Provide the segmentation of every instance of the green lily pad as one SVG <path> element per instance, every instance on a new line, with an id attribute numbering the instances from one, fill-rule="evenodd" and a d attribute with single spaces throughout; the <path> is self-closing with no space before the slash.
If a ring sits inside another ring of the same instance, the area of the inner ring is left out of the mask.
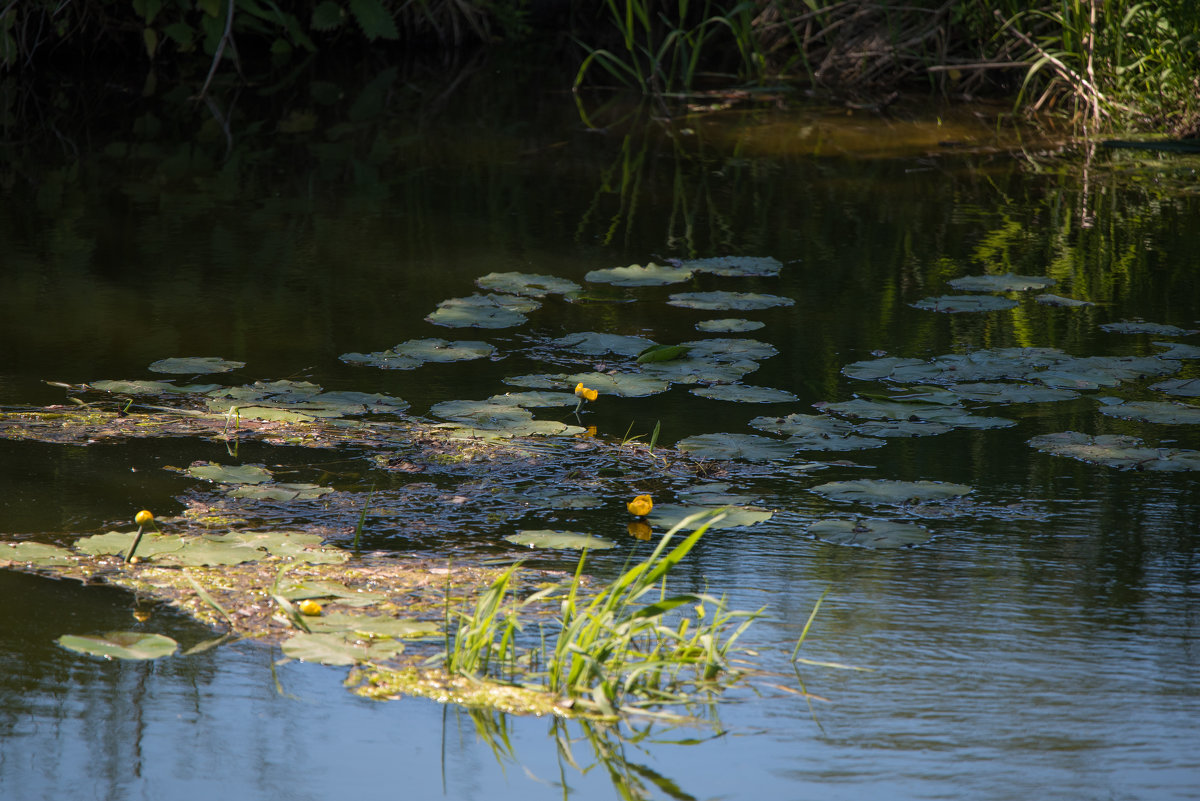
<path id="1" fill-rule="evenodd" d="M 470 423 L 478 428 L 503 429 L 529 422 L 533 419 L 532 413 L 519 406 L 511 406 L 485 401 L 473 401 L 464 400 L 441 402 L 430 408 L 430 413 L 444 419 Z"/>
<path id="2" fill-rule="evenodd" d="M 619 373 L 613 374 L 592 372 L 569 375 L 559 374 L 526 375 L 505 378 L 503 382 L 512 385 L 546 389 L 567 390 L 573 392 L 576 385 L 581 382 L 588 388 L 597 390 L 601 396 L 612 395 L 623 397 L 645 397 L 666 391 L 670 385 L 668 381 L 648 375 L 629 373 Z"/>
<path id="3" fill-rule="evenodd" d="M 739 318 L 721 318 L 697 322 L 695 328 L 703 332 L 716 333 L 741 333 L 763 328 L 766 323 Z"/>
<path id="4" fill-rule="evenodd" d="M 1096 304 L 1090 301 L 1065 297 L 1046 293 L 1035 296 L 1034 300 L 1038 303 L 1044 305 L 1072 308 L 1095 306 Z"/>
<path id="5" fill-rule="evenodd" d="M 1200 407 L 1180 403 L 1144 401 L 1128 401 L 1113 404 L 1103 405 L 1100 409 L 1101 413 L 1108 416 L 1144 422 L 1178 425 L 1200 424 Z"/>
<path id="6" fill-rule="evenodd" d="M 924 543 L 932 537 L 932 531 L 917 524 L 874 519 L 858 519 L 854 520 L 821 520 L 809 525 L 808 532 L 818 539 L 840 545 L 849 545 L 877 549 L 894 549 Z"/>
<path id="7" fill-rule="evenodd" d="M 955 395 L 967 400 L 994 403 L 1036 403 L 1061 401 L 1079 397 L 1079 393 L 1070 390 L 1030 384 L 978 382 L 974 383 L 954 384 L 948 385 L 947 389 Z"/>
<path id="8" fill-rule="evenodd" d="M 428 362 L 436 362 L 440 363 L 471 360 L 488 357 L 495 353 L 496 348 L 488 343 L 477 341 L 460 341 L 452 342 L 437 338 L 429 338 L 406 341 L 387 350 L 367 354 L 353 353 L 342 354 L 339 358 L 348 363 L 380 367 L 390 369 L 412 369 Z"/>
<path id="9" fill-rule="evenodd" d="M 690 348 L 683 345 L 659 345 L 655 344 L 646 348 L 638 354 L 636 360 L 639 364 L 663 362 L 681 359 L 689 353 Z"/>
<path id="10" fill-rule="evenodd" d="M 1099 326 L 1104 331 L 1129 334 L 1149 334 L 1159 336 L 1185 336 L 1198 333 L 1196 329 L 1184 329 L 1176 326 L 1135 320 L 1103 324 Z"/>
<path id="11" fill-rule="evenodd" d="M 156 563 L 184 566 L 221 566 L 234 565 L 257 561 L 267 558 L 268 554 L 265 550 L 249 547 L 242 543 L 224 541 L 214 538 L 198 537 L 184 539 L 180 548 L 172 552 L 161 554 L 155 559 Z M 138 552 L 143 552 L 140 544 Z"/>
<path id="12" fill-rule="evenodd" d="M 557 348 L 568 349 L 587 355 L 599 355 L 610 353 L 625 356 L 635 356 L 654 344 L 651 340 L 638 336 L 630 336 L 592 332 L 582 332 L 568 335 L 551 341 L 551 345 Z"/>
<path id="13" fill-rule="evenodd" d="M 155 372 L 173 374 L 203 374 L 228 372 L 245 367 L 245 362 L 225 360 L 219 357 L 178 357 L 159 360 L 149 364 L 149 369 Z"/>
<path id="14" fill-rule="evenodd" d="M 995 311 L 1011 309 L 1017 306 L 1017 301 L 1011 299 L 987 295 L 951 295 L 926 298 L 911 304 L 913 308 L 943 313 L 962 313 Z"/>
<path id="15" fill-rule="evenodd" d="M 1123 435 L 1102 435 L 1094 436 L 1071 431 L 1036 436 L 1028 440 L 1028 444 L 1042 452 L 1124 470 L 1138 470 L 1171 472 L 1200 470 L 1200 451 L 1195 450 L 1145 447 L 1144 441 L 1136 437 Z"/>
<path id="16" fill-rule="evenodd" d="M 160 634 L 126 631 L 111 631 L 101 635 L 63 635 L 55 641 L 66 650 L 109 659 L 134 660 L 150 660 L 172 655 L 178 649 L 178 643 L 169 637 Z"/>
<path id="17" fill-rule="evenodd" d="M 0 563 L 7 561 L 26 563 L 43 566 L 67 566 L 73 564 L 69 550 L 53 545 L 34 542 L 24 542 L 20 543 L 10 543 L 0 547 Z"/>
<path id="18" fill-rule="evenodd" d="M 332 632 L 336 631 L 349 632 L 368 637 L 401 638 L 424 638 L 442 635 L 442 630 L 436 623 L 429 621 L 418 621 L 396 618 L 384 615 L 350 614 L 335 612 L 306 620 L 312 632 Z"/>
<path id="19" fill-rule="evenodd" d="M 645 266 L 636 265 L 589 271 L 585 276 L 585 281 L 612 284 L 619 286 L 658 286 L 685 282 L 691 278 L 692 270 L 687 268 L 659 265 L 650 263 Z"/>
<path id="20" fill-rule="evenodd" d="M 754 403 L 770 403 L 793 402 L 799 399 L 792 393 L 777 389 L 766 387 L 752 386 L 740 384 L 722 384 L 705 387 L 699 387 L 691 390 L 692 394 L 702 397 L 733 402 Z"/>
<path id="21" fill-rule="evenodd" d="M 736 382 L 746 375 L 758 369 L 758 363 L 746 360 L 726 362 L 690 358 L 675 361 L 647 364 L 642 366 L 643 373 L 675 384 L 715 384 Z"/>
<path id="22" fill-rule="evenodd" d="M 940 435 L 953 430 L 952 426 L 943 423 L 924 420 L 864 420 L 855 424 L 856 432 L 865 437 L 888 438 L 902 438 Z"/>
<path id="23" fill-rule="evenodd" d="M 683 261 L 680 266 L 698 273 L 705 273 L 725 277 L 773 277 L 779 274 L 783 266 L 781 262 L 771 257 L 741 257 L 727 256 L 725 257 L 715 257 Z"/>
<path id="24" fill-rule="evenodd" d="M 606 539 L 585 533 L 567 531 L 540 530 L 522 530 L 516 534 L 505 536 L 505 540 L 513 544 L 535 548 L 560 549 L 579 549 L 602 550 L 614 548 L 616 543 Z"/>
<path id="25" fill-rule="evenodd" d="M 430 323 L 450 327 L 505 328 L 522 324 L 527 321 L 524 313 L 536 309 L 539 305 L 536 301 L 504 295 L 490 294 L 488 295 L 475 295 L 463 298 L 454 298 L 441 302 L 436 310 L 425 318 Z"/>
<path id="26" fill-rule="evenodd" d="M 397 655 L 403 651 L 404 643 L 391 639 L 363 641 L 345 632 L 326 632 L 314 633 L 298 632 L 282 643 L 281 650 L 288 657 L 302 661 L 331 665 L 348 665 L 384 659 Z"/>
<path id="27" fill-rule="evenodd" d="M 354 590 L 339 582 L 330 580 L 305 580 L 282 583 L 275 592 L 282 597 L 294 601 L 310 599 L 336 599 L 338 603 L 353 606 L 370 605 L 386 599 L 386 593 L 360 591 Z"/>
<path id="28" fill-rule="evenodd" d="M 1159 358 L 1169 360 L 1189 360 L 1200 359 L 1200 346 L 1191 345 L 1180 343 L 1161 341 L 1156 341 L 1152 344 L 1169 349 L 1155 355 Z"/>
<path id="29" fill-rule="evenodd" d="M 236 415 L 242 418 L 272 422 L 278 422 L 290 424 L 312 422 L 317 418 L 318 414 L 295 411 L 271 406 L 238 406 L 236 410 Z M 209 407 L 215 411 L 226 413 L 234 413 L 232 408 L 226 409 L 220 401 L 209 401 Z M 337 414 L 330 414 L 325 416 L 335 417 Z"/>
<path id="30" fill-rule="evenodd" d="M 785 417 L 760 417 L 752 419 L 749 424 L 756 429 L 789 436 L 788 443 L 800 450 L 840 451 L 878 448 L 886 444 L 883 440 L 875 437 L 860 436 L 858 429 L 854 424 L 823 415 L 790 414 Z"/>
<path id="31" fill-rule="evenodd" d="M 338 416 L 374 413 L 389 413 L 394 414 L 402 412 L 408 408 L 410 404 L 402 399 L 378 393 L 369 393 L 352 391 L 323 392 L 294 405 L 305 412 L 321 416 Z"/>
<path id="32" fill-rule="evenodd" d="M 488 403 L 526 408 L 540 408 L 574 406 L 578 399 L 573 393 L 548 391 L 530 391 L 517 393 L 506 393 L 492 396 L 487 399 Z"/>
<path id="33" fill-rule="evenodd" d="M 704 512 L 721 512 L 725 517 L 716 520 L 710 515 L 706 515 L 688 524 L 683 530 L 694 530 L 707 524 L 713 529 L 722 529 L 752 526 L 769 520 L 774 514 L 769 510 L 752 507 L 688 504 L 690 505 L 662 504 L 654 507 L 648 518 L 651 525 L 666 530 L 673 528 L 689 516 Z"/>
<path id="34" fill-rule="evenodd" d="M 953 428 L 984 429 L 1003 428 L 1015 425 L 1015 421 L 1003 418 L 974 415 L 962 407 L 949 405 L 885 400 L 871 400 L 860 398 L 845 402 L 813 404 L 824 410 L 835 412 L 844 416 L 877 419 L 889 419 L 913 422 L 918 421 L 936 422 Z"/>
<path id="35" fill-rule="evenodd" d="M 1057 281 L 1049 278 L 1018 275 L 1011 273 L 1006 273 L 1002 275 L 986 275 L 961 277 L 948 281 L 948 285 L 960 291 L 977 292 L 1006 291 L 1023 291 L 1033 289 L 1044 289 L 1055 285 Z"/>
<path id="36" fill-rule="evenodd" d="M 120 394 L 139 395 L 187 394 L 202 393 L 219 388 L 219 385 L 191 385 L 177 386 L 166 381 L 112 380 L 98 380 L 91 382 L 87 385 L 96 390 Z"/>
<path id="37" fill-rule="evenodd" d="M 227 494 L 231 497 L 249 499 L 279 501 L 304 500 L 316 498 L 335 491 L 331 488 L 312 484 L 300 483 L 272 483 L 255 485 L 239 485 L 229 490 Z"/>
<path id="38" fill-rule="evenodd" d="M 777 355 L 779 351 L 772 345 L 755 339 L 729 338 L 710 338 L 685 342 L 681 345 L 688 347 L 692 358 L 718 361 L 761 360 Z"/>
<path id="39" fill-rule="evenodd" d="M 952 499 L 968 494 L 972 491 L 971 487 L 959 484 L 930 481 L 902 481 L 879 479 L 860 479 L 858 480 L 831 482 L 813 487 L 810 491 L 838 501 L 874 504 L 902 505 Z"/>
<path id="40" fill-rule="evenodd" d="M 1150 386 L 1151 389 L 1173 395 L 1188 397 L 1200 397 L 1200 379 L 1172 379 L 1156 383 Z"/>
<path id="41" fill-rule="evenodd" d="M 931 383 L 944 384 L 1009 379 L 1031 379 L 1041 370 L 1069 361 L 1072 357 L 1060 350 L 1051 348 L 997 348 L 977 351 L 967 354 L 947 354 L 928 361 L 892 357 L 856 362 L 843 368 L 843 373 L 851 377 L 867 380 L 886 380 L 901 383 Z"/>
<path id="42" fill-rule="evenodd" d="M 1179 371 L 1182 366 L 1180 362 L 1167 360 L 1157 357 L 1122 356 L 1110 357 L 1098 357 L 1071 358 L 1061 361 L 1048 369 L 1029 373 L 1030 377 L 1048 386 L 1071 389 L 1092 389 L 1116 387 L 1125 382 L 1155 376 L 1167 375 Z"/>
<path id="43" fill-rule="evenodd" d="M 272 481 L 271 472 L 261 465 L 225 465 L 209 462 L 197 462 L 186 469 L 186 473 L 194 478 L 226 484 L 259 484 Z"/>
<path id="44" fill-rule="evenodd" d="M 492 272 L 475 280 L 475 285 L 484 290 L 540 298 L 548 294 L 564 294 L 581 291 L 582 287 L 571 280 L 551 276 L 516 272 Z"/>
<path id="45" fill-rule="evenodd" d="M 737 310 L 746 311 L 794 305 L 794 300 L 776 295 L 719 291 L 699 292 L 679 293 L 671 295 L 668 304 L 679 307 L 713 311 Z"/>
<path id="46" fill-rule="evenodd" d="M 81 538 L 75 541 L 74 546 L 80 552 L 94 556 L 107 555 L 122 555 L 126 553 L 136 537 L 136 531 L 124 532 L 111 531 L 106 533 Z M 178 537 L 163 535 L 153 531 L 144 532 L 135 555 L 142 559 L 149 559 L 155 556 L 179 550 L 184 542 Z"/>
<path id="47" fill-rule="evenodd" d="M 797 446 L 784 441 L 755 435 L 724 433 L 710 433 L 687 437 L 676 444 L 677 448 L 703 458 L 728 460 L 739 459 L 750 461 L 762 461 L 785 460 L 793 457 L 798 450 Z"/>

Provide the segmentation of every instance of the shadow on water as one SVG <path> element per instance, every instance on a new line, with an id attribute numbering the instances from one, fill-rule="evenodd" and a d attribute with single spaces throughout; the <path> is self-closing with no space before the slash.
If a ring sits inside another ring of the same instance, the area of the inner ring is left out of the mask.
<path id="1" fill-rule="evenodd" d="M 847 379 L 844 365 L 887 355 L 920 359 L 1006 347 L 1054 347 L 1076 356 L 1161 354 L 1160 335 L 1105 332 L 1099 324 L 1138 318 L 1192 330 L 1200 319 L 1195 156 L 1123 153 L 1029 140 L 974 115 L 910 100 L 889 119 L 786 99 L 668 118 L 613 98 L 585 99 L 587 126 L 571 98 L 490 54 L 450 68 L 374 66 L 358 74 L 324 73 L 290 86 L 218 93 L 215 108 L 196 107 L 172 87 L 114 94 L 63 90 L 53 104 L 6 89 L 10 124 L 0 159 L 5 286 L 0 404 L 60 403 L 65 393 L 42 382 L 152 377 L 145 365 L 169 355 L 218 355 L 248 363 L 230 383 L 289 378 L 404 397 L 421 416 L 438 402 L 510 391 L 503 378 L 548 369 L 590 370 L 598 360 L 554 352 L 553 338 L 584 329 L 687 342 L 705 315 L 665 305 L 669 293 L 731 288 L 722 278 L 695 275 L 686 286 L 612 290 L 601 304 L 547 300 L 528 329 L 458 334 L 423 321 L 442 299 L 470 294 L 479 275 L 507 271 L 547 273 L 581 282 L 590 269 L 728 254 L 774 256 L 786 264 L 779 278 L 747 278 L 737 289 L 783 295 L 795 304 L 752 314 L 780 355 L 765 360 L 751 382 L 794 393 L 796 404 L 763 406 L 707 400 L 676 386 L 666 397 L 606 399 L 583 413 L 605 438 L 648 432 L 661 420 L 664 446 L 696 433 L 747 431 L 750 418 L 891 391 L 891 384 Z M 771 607 L 753 639 L 778 673 L 816 597 L 832 590 L 807 647 L 814 659 L 878 667 L 874 674 L 804 671 L 806 686 L 826 698 L 815 726 L 805 701 L 739 697 L 682 749 L 659 748 L 660 732 L 525 720 L 410 701 L 374 705 L 346 695 L 334 670 L 292 663 L 272 672 L 276 653 L 243 645 L 147 666 L 84 661 L 51 645 L 58 633 L 126 626 L 130 597 L 0 573 L 5 622 L 1 783 L 34 798 L 77 794 L 99 778 L 109 797 L 206 797 L 248 784 L 252 798 L 319 798 L 396 786 L 397 769 L 420 797 L 652 797 L 1023 798 L 1054 786 L 1060 798 L 1187 797 L 1200 777 L 1196 757 L 1197 500 L 1194 474 L 1132 473 L 1034 452 L 1025 441 L 1056 430 L 1139 436 L 1160 447 L 1197 448 L 1194 426 L 1161 426 L 1097 414 L 1094 394 L 1157 398 L 1140 380 L 1060 403 L 1004 406 L 1013 428 L 896 440 L 817 477 L 765 468 L 726 487 L 778 512 L 771 524 L 709 535 L 674 577 L 682 590 L 727 592 L 734 607 Z M 345 537 L 375 484 L 369 547 L 406 553 L 458 548 L 492 554 L 518 525 L 585 526 L 625 546 L 592 561 L 599 576 L 614 574 L 634 547 L 618 514 L 529 507 L 527 494 L 551 474 L 482 478 L 464 494 L 488 503 L 459 504 L 453 480 L 247 443 L 237 458 L 336 486 L 338 502 L 305 512 Z M 173 510 L 217 494 L 161 467 L 230 458 L 218 443 L 185 439 L 71 446 L 0 442 L 4 532 L 53 540 L 102 529 L 144 505 Z M 911 307 L 962 275 L 1010 273 L 1055 278 L 1053 293 L 1096 305 L 1074 308 L 1041 305 L 1024 292 L 1009 311 L 945 316 Z M 836 505 L 808 490 L 820 482 L 865 476 L 970 483 L 971 501 L 915 510 Z M 937 531 L 930 543 L 892 552 L 833 546 L 804 534 L 813 519 L 844 515 L 916 519 Z M 337 358 L 427 336 L 491 340 L 497 357 L 399 372 L 348 366 Z M 534 554 L 532 565 L 563 568 L 573 560 Z M 192 624 L 167 617 L 174 637 Z"/>

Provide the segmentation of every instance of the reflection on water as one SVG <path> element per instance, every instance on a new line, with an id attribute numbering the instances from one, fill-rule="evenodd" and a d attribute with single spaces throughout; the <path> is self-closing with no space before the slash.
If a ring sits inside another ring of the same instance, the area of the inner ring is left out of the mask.
<path id="1" fill-rule="evenodd" d="M 471 294 L 476 276 L 513 269 L 581 280 L 588 269 L 726 253 L 775 256 L 787 265 L 779 279 L 747 279 L 737 289 L 789 296 L 796 305 L 756 314 L 779 355 L 764 361 L 751 382 L 798 395 L 782 414 L 879 388 L 842 377 L 840 367 L 878 352 L 921 358 L 993 347 L 1056 347 L 1074 355 L 1158 353 L 1152 336 L 1103 333 L 1097 324 L 1131 317 L 1197 328 L 1197 196 L 1179 183 L 1197 167 L 1186 156 L 1139 164 L 1128 153 L 1037 150 L 1019 158 L 988 126 L 932 117 L 901 123 L 815 110 L 759 110 L 672 122 L 621 121 L 616 106 L 592 114 L 605 131 L 586 130 L 563 97 L 502 92 L 479 71 L 419 96 L 392 71 L 341 86 L 341 102 L 235 110 L 227 136 L 199 117 L 190 128 L 166 100 L 91 135 L 78 160 L 7 155 L 4 162 L 5 356 L 0 403 L 61 402 L 64 393 L 41 382 L 147 377 L 146 364 L 167 356 L 220 356 L 247 362 L 250 378 L 289 378 L 404 397 L 419 415 L 439 401 L 504 392 L 503 377 L 546 370 L 537 355 L 549 338 L 584 329 L 686 342 L 705 315 L 666 306 L 667 287 L 600 304 L 547 303 L 529 327 L 486 333 L 503 358 L 393 372 L 347 366 L 339 354 L 382 350 L 413 337 L 457 336 L 422 321 L 442 299 Z M 1015 427 L 894 441 L 819 476 L 764 472 L 751 486 L 758 503 L 780 510 L 768 526 L 712 532 L 677 570 L 676 589 L 727 593 L 734 608 L 769 608 L 747 637 L 768 668 L 789 677 L 788 655 L 815 599 L 830 590 L 803 651 L 810 658 L 874 667 L 871 673 L 800 666 L 805 688 L 829 701 L 743 692 L 720 711 L 721 726 L 644 734 L 445 710 L 426 702 L 367 703 L 344 693 L 340 671 L 292 663 L 272 670 L 275 653 L 244 644 L 148 665 L 95 663 L 55 648 L 58 634 L 129 627 L 130 597 L 0 573 L 6 620 L 0 628 L 0 786 L 14 798 L 342 797 L 359 794 L 462 798 L 651 796 L 711 798 L 1030 798 L 1188 798 L 1200 782 L 1200 658 L 1196 643 L 1200 514 L 1195 475 L 1123 472 L 1035 453 L 1024 441 L 1045 432 L 1127 433 L 1180 448 L 1200 445 L 1194 430 L 1102 418 L 1091 394 L 1074 401 L 1001 407 Z M 139 507 L 176 508 L 191 484 L 162 467 L 229 457 L 218 444 L 182 441 L 66 448 L 0 441 L 0 530 L 48 539 L 101 530 Z M 804 535 L 813 517 L 845 513 L 808 489 L 821 481 L 862 476 L 970 483 L 973 506 L 923 520 L 937 535 L 928 545 L 897 552 L 830 547 Z M 589 404 L 586 422 L 612 438 L 662 425 L 662 443 L 713 431 L 741 432 L 764 408 L 705 400 L 678 388 L 664 396 Z M 908 305 L 946 292 L 946 279 L 986 272 L 1051 276 L 1057 293 L 1098 304 L 1067 310 L 1023 302 L 1011 312 L 939 316 Z M 415 537 L 381 514 L 379 544 L 406 550 L 494 543 L 510 529 L 453 510 L 432 537 Z M 279 463 L 366 490 L 369 466 L 245 445 L 240 460 Z M 631 545 L 624 522 L 597 511 L 588 525 Z M 445 491 L 432 481 L 396 485 L 394 503 Z M 205 634 L 166 615 L 151 623 L 198 642 Z M 620 569 L 623 551 L 593 559 L 599 573 Z M 1104 392 L 1144 400 L 1144 381 Z M 688 290 L 730 289 L 706 277 Z"/>

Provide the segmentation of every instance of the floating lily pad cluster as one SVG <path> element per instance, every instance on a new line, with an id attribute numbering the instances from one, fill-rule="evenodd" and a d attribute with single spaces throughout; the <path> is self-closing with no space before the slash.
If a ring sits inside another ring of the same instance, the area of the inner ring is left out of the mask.
<path id="1" fill-rule="evenodd" d="M 430 362 L 440 363 L 470 360 L 488 357 L 495 353 L 495 347 L 487 343 L 476 341 L 464 341 L 450 342 L 444 339 L 430 338 L 404 342 L 386 350 L 367 353 L 344 353 L 339 358 L 344 362 L 351 364 L 371 366 L 387 369 L 414 369 Z"/>
<path id="2" fill-rule="evenodd" d="M 1006 273 L 998 275 L 963 276 L 946 282 L 952 289 L 968 292 L 996 292 L 1011 293 L 1050 288 L 1058 282 L 1048 277 L 1029 276 Z M 1018 301 L 1010 297 L 1002 297 L 995 295 L 973 294 L 969 295 L 946 295 L 926 298 L 911 304 L 915 308 L 944 313 L 958 313 L 996 311 L 1016 308 Z M 1034 299 L 1045 305 L 1068 307 L 1092 306 L 1091 302 L 1042 293 Z"/>

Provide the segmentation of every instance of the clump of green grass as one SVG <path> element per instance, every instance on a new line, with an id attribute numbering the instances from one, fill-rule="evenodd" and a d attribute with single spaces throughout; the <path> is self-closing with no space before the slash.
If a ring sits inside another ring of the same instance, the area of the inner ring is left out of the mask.
<path id="1" fill-rule="evenodd" d="M 461 612 L 452 642 L 449 635 L 444 659 L 447 672 L 480 678 L 506 680 L 562 698 L 583 711 L 605 717 L 640 708 L 691 703 L 700 694 L 718 691 L 736 681 L 740 674 L 730 663 L 730 654 L 738 638 L 761 612 L 728 610 L 724 599 L 701 593 L 667 594 L 666 574 L 688 554 L 720 514 L 706 512 L 686 518 L 664 535 L 651 555 L 596 592 L 586 591 L 582 577 L 587 555 L 582 555 L 561 604 L 554 635 L 533 648 L 522 650 L 517 645 L 522 628 L 521 611 L 563 589 L 559 587 L 546 588 L 518 602 L 504 605 L 517 565 L 504 572 L 478 600 L 471 613 Z M 705 515 L 711 518 L 681 541 L 675 535 Z"/>

